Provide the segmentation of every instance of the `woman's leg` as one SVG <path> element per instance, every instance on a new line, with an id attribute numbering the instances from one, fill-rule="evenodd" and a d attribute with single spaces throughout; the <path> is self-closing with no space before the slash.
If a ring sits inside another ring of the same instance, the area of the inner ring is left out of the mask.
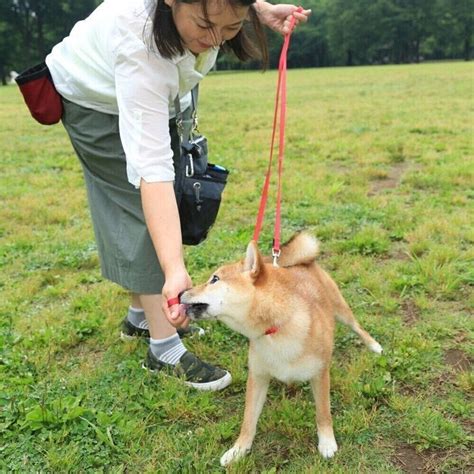
<path id="1" fill-rule="evenodd" d="M 84 108 L 64 99 L 63 122 L 82 165 L 87 186 L 88 196 L 103 276 L 125 288 L 133 289 L 132 304 L 136 316 L 142 316 L 142 307 L 151 331 L 146 328 L 147 324 L 132 325 L 127 315 L 122 324 L 122 337 L 150 337 L 150 347 L 143 366 L 155 372 L 163 370 L 173 375 L 184 377 L 185 383 L 201 390 L 220 390 L 232 381 L 229 373 L 202 361 L 184 348 L 175 328 L 171 326 L 161 311 L 160 292 L 165 280 L 144 220 L 140 194 L 128 181 L 126 170 L 126 160 L 119 134 L 118 117 Z M 173 134 L 177 157 L 179 158 L 179 142 L 174 121 L 170 121 L 170 130 L 174 129 Z"/>
<path id="2" fill-rule="evenodd" d="M 150 336 L 149 347 L 149 351 L 158 362 L 169 364 L 174 366 L 179 363 L 183 355 L 187 352 L 176 330 L 170 323 L 162 311 L 161 306 L 162 294 L 140 294 L 139 299 L 144 310 L 148 324 Z M 152 357 L 148 354 L 148 358 Z"/>
<path id="3" fill-rule="evenodd" d="M 139 294 L 131 292 L 133 293 L 130 294 L 131 302 L 131 306 L 136 309 L 143 309 L 140 299 Z"/>
<path id="4" fill-rule="evenodd" d="M 131 292 L 130 297 L 131 302 L 127 318 L 130 323 L 137 327 L 145 329 L 149 331 L 149 336 L 153 339 L 164 339 L 176 333 L 176 331 L 169 323 L 161 309 L 161 295 L 140 294 Z"/>
<path id="5" fill-rule="evenodd" d="M 176 334 L 176 329 L 168 321 L 161 309 L 161 300 L 162 296 L 159 294 L 151 295 L 147 294 L 132 294 L 132 303 L 134 307 L 134 295 L 141 305 L 144 310 L 148 324 L 150 335 L 152 339 L 164 339 Z"/>

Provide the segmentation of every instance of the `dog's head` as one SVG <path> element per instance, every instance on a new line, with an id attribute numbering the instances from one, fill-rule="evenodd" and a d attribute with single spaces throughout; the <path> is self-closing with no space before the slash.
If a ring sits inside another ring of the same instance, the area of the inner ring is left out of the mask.
<path id="1" fill-rule="evenodd" d="M 256 289 L 259 279 L 263 278 L 265 271 L 262 259 L 255 242 L 253 240 L 248 246 L 245 259 L 239 262 L 223 266 L 216 270 L 206 283 L 185 291 L 181 295 L 180 302 L 186 305 L 186 313 L 192 320 L 205 319 L 219 319 L 233 329 L 248 336 L 246 320 L 252 306 Z"/>
<path id="2" fill-rule="evenodd" d="M 231 328 L 249 337 L 262 333 L 262 329 L 267 323 L 271 315 L 275 316 L 278 308 L 286 308 L 291 299 L 291 287 L 299 284 L 293 273 L 287 270 L 290 267 L 310 265 L 315 259 L 319 250 L 318 241 L 308 234 L 303 232 L 296 235 L 282 247 L 279 262 L 280 269 L 273 267 L 269 258 L 262 258 L 255 242 L 251 241 L 247 248 L 245 259 L 239 262 L 221 267 L 214 272 L 206 283 L 185 291 L 181 295 L 181 303 L 186 305 L 186 313 L 192 320 L 205 319 L 219 319 Z"/>

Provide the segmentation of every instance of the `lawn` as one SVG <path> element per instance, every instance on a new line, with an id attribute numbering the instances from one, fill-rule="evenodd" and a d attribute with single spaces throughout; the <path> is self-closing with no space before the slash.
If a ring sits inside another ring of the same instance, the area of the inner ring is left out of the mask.
<path id="1" fill-rule="evenodd" d="M 337 329 L 332 370 L 332 410 L 339 451 L 331 461 L 324 460 L 318 455 L 313 400 L 308 384 L 287 386 L 273 381 L 250 456 L 230 468 L 229 472 L 318 473 L 473 472 L 473 351 L 473 171 L 473 64 L 460 62 L 399 66 L 295 70 L 288 72 L 287 143 L 283 190 L 282 231 L 284 240 L 300 229 L 310 229 L 321 241 L 320 264 L 332 274 L 361 323 L 384 346 L 385 354 L 380 357 L 366 350 L 345 326 Z M 30 118 L 15 86 L 0 88 L 0 158 L 1 162 L 0 253 L 0 472 L 222 472 L 218 459 L 237 437 L 244 406 L 247 341 L 218 323 L 205 323 L 206 336 L 185 342 L 200 357 L 227 368 L 233 375 L 232 385 L 220 393 L 201 393 L 182 387 L 179 381 L 146 373 L 140 366 L 147 347 L 142 343 L 125 343 L 119 340 L 120 324 L 128 305 L 127 292 L 101 277 L 80 168 L 62 126 L 42 127 Z M 276 72 L 214 73 L 202 83 L 199 126 L 210 142 L 211 160 L 232 170 L 218 220 L 206 243 L 186 250 L 187 267 L 195 283 L 203 281 L 219 264 L 242 257 L 253 230 L 270 142 Z M 259 247 L 268 254 L 271 240 L 273 216 L 269 211 Z"/>

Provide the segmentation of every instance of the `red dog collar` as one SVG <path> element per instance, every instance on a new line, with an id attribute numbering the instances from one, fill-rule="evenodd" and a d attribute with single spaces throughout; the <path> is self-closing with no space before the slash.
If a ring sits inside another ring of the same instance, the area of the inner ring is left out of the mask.
<path id="1" fill-rule="evenodd" d="M 270 335 L 276 333 L 278 331 L 278 327 L 274 326 L 273 326 L 269 328 L 265 331 L 264 335 Z"/>

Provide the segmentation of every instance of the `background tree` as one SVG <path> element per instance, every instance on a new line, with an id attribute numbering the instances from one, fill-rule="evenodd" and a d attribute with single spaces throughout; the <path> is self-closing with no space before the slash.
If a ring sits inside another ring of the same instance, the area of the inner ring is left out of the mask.
<path id="1" fill-rule="evenodd" d="M 471 59 L 472 55 L 473 41 L 473 28 L 474 6 L 474 0 L 447 0 L 445 14 L 452 15 L 454 21 L 455 37 L 459 42 L 459 46 L 462 50 L 463 57 L 466 61 Z"/>
<path id="2" fill-rule="evenodd" d="M 4 2 L 0 2 L 0 80 L 4 86 L 7 82 L 7 77 L 11 69 L 14 69 L 18 55 L 20 53 L 15 32 L 13 20 L 13 13 L 9 7 L 11 6 Z"/>
<path id="3" fill-rule="evenodd" d="M 3 84 L 11 68 L 20 71 L 31 65 L 41 62 L 55 44 L 68 34 L 73 25 L 79 20 L 90 14 L 100 1 L 94 0 L 0 0 L 0 73 Z"/>
<path id="4" fill-rule="evenodd" d="M 304 6 L 313 10 L 308 22 L 300 26 L 294 33 L 288 59 L 288 67 L 308 67 L 417 62 L 428 58 L 436 60 L 462 58 L 468 60 L 472 58 L 474 0 L 305 0 Z M 85 18 L 102 0 L 0 0 L 0 78 L 3 84 L 12 69 L 19 71 L 42 61 L 54 45 L 67 35 L 75 23 Z M 233 55 L 221 54 L 218 59 L 217 69 L 252 69 L 261 67 L 258 62 L 240 63 Z M 279 35 L 268 30 L 270 57 L 270 67 L 277 67 L 282 41 Z"/>

